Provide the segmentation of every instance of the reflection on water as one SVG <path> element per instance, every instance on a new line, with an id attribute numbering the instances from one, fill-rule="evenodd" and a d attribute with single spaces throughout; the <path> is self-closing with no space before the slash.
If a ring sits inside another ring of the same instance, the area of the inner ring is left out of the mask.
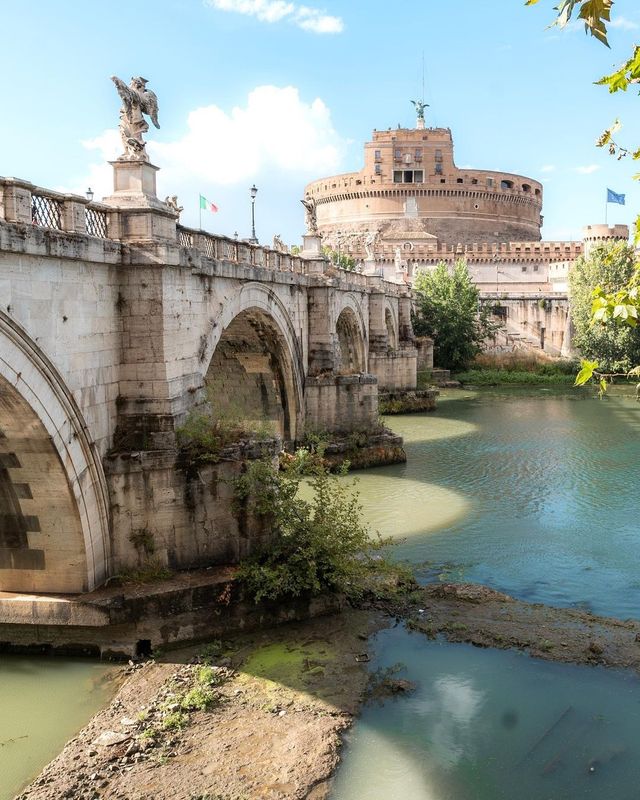
<path id="1" fill-rule="evenodd" d="M 359 487 L 367 521 L 384 536 L 408 537 L 398 548 L 398 556 L 419 563 L 430 562 L 464 565 L 463 579 L 486 583 L 522 598 L 558 605 L 581 605 L 599 613 L 623 617 L 640 616 L 640 532 L 637 521 L 640 510 L 637 488 L 640 484 L 640 407 L 633 398 L 615 397 L 602 401 L 574 391 L 559 394 L 538 390 L 525 392 L 511 391 L 462 394 L 463 399 L 441 400 L 436 414 L 410 415 L 389 418 L 388 424 L 405 438 L 408 463 L 359 472 Z"/>
<path id="2" fill-rule="evenodd" d="M 74 735 L 108 699 L 114 690 L 116 669 L 99 663 L 55 658 L 31 658 L 2 655 L 0 659 L 0 800 L 9 800 L 61 750 L 66 741 Z"/>
<path id="3" fill-rule="evenodd" d="M 386 668 L 401 661 L 406 666 L 402 675 L 417 683 L 416 692 L 379 705 L 368 705 L 348 738 L 345 757 L 336 780 L 331 800 L 547 800 L 617 799 L 637 798 L 640 781 L 640 680 L 634 675 L 584 667 L 574 667 L 533 660 L 519 653 L 476 649 L 470 646 L 433 642 L 400 627 L 379 633 L 374 668 Z"/>

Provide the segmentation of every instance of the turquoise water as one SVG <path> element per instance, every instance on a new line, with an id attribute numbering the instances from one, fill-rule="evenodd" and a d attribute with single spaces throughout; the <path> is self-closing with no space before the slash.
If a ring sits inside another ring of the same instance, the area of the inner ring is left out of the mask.
<path id="1" fill-rule="evenodd" d="M 57 658 L 39 658 L 2 655 L 0 659 L 0 800 L 9 800 L 54 757 L 61 751 L 64 745 L 107 701 L 115 689 L 117 669 L 95 662 Z"/>
<path id="2" fill-rule="evenodd" d="M 450 392 L 435 414 L 388 418 L 389 426 L 404 436 L 409 463 L 360 473 L 359 488 L 368 522 L 382 533 L 400 539 L 396 554 L 416 564 L 431 563 L 421 572 L 423 580 L 448 579 L 481 582 L 527 600 L 565 606 L 581 605 L 603 615 L 640 617 L 640 403 L 618 395 L 602 401 L 577 392 L 521 391 Z M 331 800 L 613 800 L 640 797 L 640 681 L 636 675 L 539 661 L 517 652 L 484 650 L 438 642 L 398 627 L 378 635 L 373 670 L 404 664 L 399 674 L 417 683 L 416 693 L 379 704 L 369 704 L 349 735 Z"/>
<path id="3" fill-rule="evenodd" d="M 400 661 L 404 666 L 398 674 L 418 683 L 415 693 L 379 704 L 370 703 L 347 738 L 345 758 L 337 776 L 330 800 L 589 800 L 636 800 L 640 790 L 640 680 L 634 675 L 595 668 L 567 666 L 535 660 L 518 653 L 476 649 L 469 645 L 452 645 L 427 640 L 400 627 L 379 633 L 372 669 L 388 668 Z"/>
<path id="4" fill-rule="evenodd" d="M 417 563 L 450 564 L 452 578 L 481 582 L 526 600 L 565 606 L 580 605 L 601 614 L 626 618 L 640 615 L 640 402 L 620 396 L 601 401 L 573 390 L 559 395 L 545 390 L 509 392 L 455 392 L 453 398 L 441 400 L 436 414 L 389 417 L 387 423 L 405 438 L 408 463 L 362 472 L 357 476 L 366 516 L 373 528 L 404 541 L 397 549 L 397 556 Z"/>

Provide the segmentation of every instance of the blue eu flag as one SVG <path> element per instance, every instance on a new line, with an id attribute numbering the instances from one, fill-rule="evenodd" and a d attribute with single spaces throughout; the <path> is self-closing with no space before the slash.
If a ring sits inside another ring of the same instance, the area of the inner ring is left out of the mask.
<path id="1" fill-rule="evenodd" d="M 607 203 L 615 203 L 625 205 L 625 194 L 618 194 L 614 192 L 610 189 L 607 189 Z"/>

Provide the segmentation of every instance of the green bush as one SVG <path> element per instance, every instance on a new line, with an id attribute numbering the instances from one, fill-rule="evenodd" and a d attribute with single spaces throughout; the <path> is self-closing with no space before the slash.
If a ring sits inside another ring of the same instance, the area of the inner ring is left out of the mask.
<path id="1" fill-rule="evenodd" d="M 599 289 L 606 293 L 616 291 L 626 284 L 634 274 L 635 264 L 635 250 L 625 242 L 612 242 L 594 247 L 587 259 L 583 256 L 576 260 L 569 274 L 571 314 L 575 329 L 573 344 L 585 359 L 595 359 L 603 372 L 626 372 L 640 363 L 640 328 L 599 324 L 592 319 L 594 290 Z"/>
<path id="2" fill-rule="evenodd" d="M 455 375 L 456 380 L 464 384 L 469 384 L 479 386 L 512 385 L 573 385 L 575 378 L 575 374 L 566 374 L 559 372 L 536 372 L 495 369 L 472 369 Z"/>
<path id="3" fill-rule="evenodd" d="M 272 540 L 264 550 L 240 564 L 239 578 L 254 601 L 291 599 L 328 592 L 343 592 L 352 597 L 360 596 L 373 569 L 379 569 L 384 562 L 374 558 L 374 553 L 389 543 L 378 536 L 371 536 L 361 519 L 361 507 L 352 483 L 347 483 L 324 466 L 322 449 L 315 454 L 303 449 L 280 471 L 267 459 L 251 463 L 235 486 L 236 504 L 249 506 L 251 511 L 266 520 L 272 528 Z M 303 478 L 309 486 L 311 500 L 304 500 L 300 494 L 300 485 Z"/>
<path id="4" fill-rule="evenodd" d="M 431 272 L 419 271 L 412 286 L 416 296 L 415 311 L 413 315 L 413 328 L 417 336 L 428 336 L 434 340 L 434 362 L 437 367 L 455 370 L 465 369 L 482 348 L 483 343 L 502 326 L 491 320 L 491 307 L 480 305 L 480 292 L 472 281 L 465 261 L 458 260 L 451 271 L 447 263 L 441 262 Z"/>

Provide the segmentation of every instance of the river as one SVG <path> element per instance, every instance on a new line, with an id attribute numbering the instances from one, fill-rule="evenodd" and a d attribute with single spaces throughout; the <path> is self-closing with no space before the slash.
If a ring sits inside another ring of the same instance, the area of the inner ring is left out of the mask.
<path id="1" fill-rule="evenodd" d="M 408 463 L 360 474 L 359 489 L 368 522 L 382 534 L 399 538 L 398 555 L 421 566 L 423 580 L 465 580 L 481 582 L 526 600 L 564 606 L 581 606 L 600 614 L 622 617 L 640 617 L 640 544 L 638 487 L 640 483 L 640 405 L 632 398 L 616 395 L 600 401 L 580 392 L 494 391 L 445 393 L 435 414 L 389 418 L 388 423 L 405 437 Z M 344 761 L 338 773 L 331 800 L 543 800 L 581 800 L 585 798 L 636 798 L 640 781 L 640 680 L 633 674 L 542 662 L 514 652 L 477 650 L 471 646 L 432 642 L 399 626 L 379 634 L 372 646 L 373 669 L 397 667 L 399 675 L 417 683 L 416 693 L 379 705 L 369 704 L 348 736 Z"/>
<path id="2" fill-rule="evenodd" d="M 64 745 L 110 698 L 115 688 L 118 669 L 95 661 L 76 659 L 13 656 L 1 655 L 0 660 L 0 800 L 9 800 L 61 750 Z"/>
<path id="3" fill-rule="evenodd" d="M 408 463 L 358 473 L 358 485 L 366 519 L 372 527 L 399 540 L 396 555 L 418 566 L 421 580 L 465 580 L 481 582 L 529 601 L 588 608 L 596 613 L 626 618 L 640 616 L 640 542 L 637 488 L 640 484 L 640 403 L 616 394 L 601 402 L 580 391 L 510 390 L 444 392 L 436 413 L 388 418 L 391 428 L 405 437 Z M 381 705 L 368 705 L 349 736 L 344 763 L 338 774 L 333 800 L 453 800 L 636 797 L 640 778 L 640 681 L 632 675 L 539 662 L 521 654 L 433 642 L 399 627 L 380 633 L 372 645 L 373 667 L 386 668 L 401 661 L 400 674 L 417 683 L 416 693 Z M 0 800 L 9 800 L 103 704 L 113 689 L 113 669 L 93 662 L 1 656 L 0 661 Z"/>

